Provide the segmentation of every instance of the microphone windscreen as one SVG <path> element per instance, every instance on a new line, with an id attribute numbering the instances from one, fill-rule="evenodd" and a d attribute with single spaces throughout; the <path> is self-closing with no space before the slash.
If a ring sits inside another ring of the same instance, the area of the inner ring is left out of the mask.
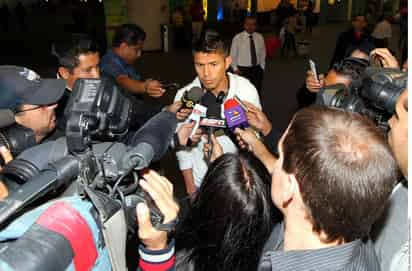
<path id="1" fill-rule="evenodd" d="M 0 109 L 0 128 L 4 128 L 9 126 L 15 123 L 15 118 L 14 114 L 11 110 L 7 109 Z"/>
<path id="2" fill-rule="evenodd" d="M 150 145 L 153 149 L 154 154 L 153 160 L 157 160 L 161 159 L 166 152 L 170 143 L 177 126 L 177 120 L 175 114 L 167 111 L 163 111 L 157 114 L 143 125 L 135 134 L 132 138 L 131 143 L 131 147 L 137 147 L 141 143 L 146 143 Z M 128 152 L 133 152 L 133 148 L 132 150 Z"/>
<path id="3" fill-rule="evenodd" d="M 212 93 L 208 91 L 202 96 L 200 103 L 204 106 L 207 107 L 207 112 L 206 114 L 208 118 L 220 118 L 221 116 L 221 104 L 217 102 L 216 96 Z"/>
<path id="4" fill-rule="evenodd" d="M 203 94 L 203 90 L 199 87 L 195 87 L 197 86 L 193 87 L 187 92 L 187 98 L 195 103 L 195 104 L 199 102 L 204 93 Z"/>

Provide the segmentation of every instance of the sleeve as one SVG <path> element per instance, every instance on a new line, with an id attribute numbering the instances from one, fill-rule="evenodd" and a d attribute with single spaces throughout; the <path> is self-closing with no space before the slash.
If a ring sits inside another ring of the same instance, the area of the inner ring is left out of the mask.
<path id="1" fill-rule="evenodd" d="M 107 76 L 112 78 L 116 80 L 117 77 L 121 75 L 127 75 L 127 74 L 121 66 L 117 63 L 111 59 L 109 60 L 106 59 L 106 61 L 102 61 L 101 67 L 101 71 L 104 76 Z"/>
<path id="2" fill-rule="evenodd" d="M 260 109 L 262 109 L 262 108 L 258 92 L 257 91 L 250 81 L 242 77 L 238 76 L 237 78 L 238 80 L 237 85 L 238 83 L 238 90 L 236 94 L 241 100 L 244 100 L 251 103 Z"/>
<path id="3" fill-rule="evenodd" d="M 259 35 L 260 42 L 261 44 L 261 48 L 260 59 L 259 63 L 260 63 L 262 69 L 265 70 L 266 51 L 266 47 L 264 39 L 262 35 Z"/>
<path id="4" fill-rule="evenodd" d="M 239 44 L 238 38 L 239 40 L 239 35 L 237 35 L 233 38 L 232 43 L 230 53 L 232 59 L 232 63 L 231 65 L 233 69 L 234 70 L 238 70 L 238 59 L 239 49 L 238 42 Z"/>
<path id="5" fill-rule="evenodd" d="M 175 242 L 173 239 L 166 248 L 162 250 L 157 251 L 153 251 L 146 248 L 142 245 L 139 246 L 139 257 L 140 255 L 138 270 L 145 271 L 175 271 Z"/>
<path id="6" fill-rule="evenodd" d="M 280 139 L 282 135 L 272 124 L 272 129 L 269 134 L 263 137 L 263 141 L 265 146 L 268 148 L 271 153 L 276 155 L 277 156 L 279 155 L 278 152 L 277 148 L 278 142 Z"/>

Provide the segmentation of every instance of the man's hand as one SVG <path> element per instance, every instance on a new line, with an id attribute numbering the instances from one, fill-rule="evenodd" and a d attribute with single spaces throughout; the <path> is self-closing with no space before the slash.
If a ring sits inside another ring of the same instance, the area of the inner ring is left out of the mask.
<path id="1" fill-rule="evenodd" d="M 13 161 L 13 157 L 9 149 L 8 149 L 4 146 L 0 146 L 0 154 L 4 162 L 4 164 L 6 164 L 10 162 L 12 159 Z M 0 166 L 0 172 L 2 168 Z"/>
<path id="2" fill-rule="evenodd" d="M 214 161 L 224 153 L 223 150 L 222 146 L 219 143 L 213 133 L 211 135 L 211 144 L 205 143 L 204 146 L 203 150 L 205 158 L 206 157 L 208 157 L 211 150 L 213 148 L 212 152 L 210 154 L 210 162 L 212 162 Z M 205 137 L 206 141 L 208 138 L 206 135 Z"/>
<path id="3" fill-rule="evenodd" d="M 177 111 L 176 116 L 179 121 L 183 121 L 187 119 L 190 114 L 192 113 L 192 109 L 186 108 L 182 108 Z"/>
<path id="4" fill-rule="evenodd" d="M 250 151 L 263 163 L 270 174 L 272 173 L 275 165 L 276 159 L 267 149 L 263 143 L 257 138 L 255 133 L 250 129 L 243 130 L 238 128 L 234 131 L 241 147 L 242 148 L 246 148 Z"/>
<path id="5" fill-rule="evenodd" d="M 165 91 L 162 87 L 161 83 L 160 82 L 156 80 L 149 79 L 147 80 L 146 80 L 144 84 L 145 88 L 145 92 L 150 96 L 154 98 L 158 98 L 162 96 L 165 92 Z"/>
<path id="6" fill-rule="evenodd" d="M 5 164 L 9 163 L 12 159 L 13 161 L 13 157 L 10 151 L 5 146 L 1 146 L 0 149 L 0 154 Z M 8 195 L 8 189 L 2 181 L 0 179 L 0 200 L 6 198 Z M 2 169 L 0 166 L 0 173 Z"/>
<path id="7" fill-rule="evenodd" d="M 253 152 L 254 149 L 256 149 L 257 144 L 261 143 L 259 139 L 257 137 L 254 131 L 250 129 L 247 129 L 243 130 L 239 128 L 238 128 L 235 130 L 236 138 L 238 141 L 239 145 L 242 149 L 246 149 Z"/>
<path id="8" fill-rule="evenodd" d="M 316 80 L 315 76 L 311 70 L 309 70 L 307 71 L 306 84 L 306 88 L 310 91 L 315 93 L 320 91 L 319 90 L 324 86 L 324 75 L 322 74 L 318 74 L 319 80 L 320 81 Z"/>
<path id="9" fill-rule="evenodd" d="M 252 104 L 246 101 L 243 101 L 246 106 L 247 106 L 248 110 L 246 113 L 248 120 L 249 124 L 264 135 L 268 135 L 272 129 L 272 125 L 265 114 L 258 108 Z"/>
<path id="10" fill-rule="evenodd" d="M 143 176 L 144 180 L 140 180 L 141 187 L 147 192 L 154 201 L 164 217 L 163 223 L 168 223 L 177 218 L 179 207 L 173 197 L 173 186 L 166 178 L 159 175 L 155 172 L 149 169 Z M 153 250 L 160 250 L 166 248 L 167 244 L 167 232 L 158 230 L 153 227 L 150 220 L 150 213 L 146 203 L 139 203 L 136 208 L 138 224 L 138 234 L 139 238 L 148 249 Z"/>
<path id="11" fill-rule="evenodd" d="M 370 58 L 377 57 L 378 57 L 382 64 L 384 68 L 399 68 L 399 65 L 397 60 L 396 59 L 390 52 L 387 48 L 376 48 L 378 49 L 374 49 L 370 54 Z"/>
<path id="12" fill-rule="evenodd" d="M 181 125 L 178 129 L 177 134 L 180 146 L 186 146 L 189 138 L 189 136 L 192 142 L 193 143 L 198 143 L 200 140 L 202 133 L 202 129 L 198 128 L 192 137 L 190 137 L 190 136 L 195 125 L 195 122 L 190 122 L 192 123 L 185 123 Z"/>

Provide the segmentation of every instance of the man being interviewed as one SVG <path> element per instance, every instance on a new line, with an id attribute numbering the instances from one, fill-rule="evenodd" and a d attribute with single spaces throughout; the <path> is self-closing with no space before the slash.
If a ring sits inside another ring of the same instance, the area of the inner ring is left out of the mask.
<path id="1" fill-rule="evenodd" d="M 180 100 L 186 90 L 190 90 L 193 87 L 201 87 L 206 94 L 208 92 L 216 96 L 223 92 L 226 99 L 232 98 L 236 95 L 242 100 L 247 101 L 261 109 L 259 97 L 255 87 L 246 79 L 237 75 L 227 72 L 232 62 L 231 58 L 223 41 L 217 33 L 211 31 L 206 33 L 196 45 L 193 54 L 195 68 L 197 75 L 194 81 L 178 91 L 175 97 L 175 101 Z M 177 152 L 177 156 L 180 169 L 184 178 L 188 194 L 193 194 L 200 185 L 207 170 L 207 164 L 204 159 L 203 148 L 204 140 L 202 140 L 195 146 L 186 148 Z M 217 137 L 218 142 L 222 145 L 224 152 L 236 152 L 237 148 L 228 136 L 222 135 Z M 220 118 L 224 118 L 223 105 L 221 107 Z"/>

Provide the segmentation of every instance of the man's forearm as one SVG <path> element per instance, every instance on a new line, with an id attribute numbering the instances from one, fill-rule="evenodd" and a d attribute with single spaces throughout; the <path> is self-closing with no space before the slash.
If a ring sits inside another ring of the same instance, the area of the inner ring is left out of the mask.
<path id="1" fill-rule="evenodd" d="M 135 94 L 142 94 L 146 92 L 146 83 L 145 81 L 135 80 L 125 76 L 119 76 L 116 80 L 119 86 L 128 91 Z"/>
<path id="2" fill-rule="evenodd" d="M 193 175 L 193 170 L 191 169 L 186 169 L 181 171 L 183 176 L 186 188 L 187 193 L 190 195 L 191 195 L 196 192 L 196 188 Z"/>
<path id="3" fill-rule="evenodd" d="M 272 174 L 273 169 L 274 165 L 277 160 L 276 157 L 271 154 L 271 153 L 262 142 L 259 141 L 254 147 L 253 145 L 253 150 L 252 150 L 255 156 L 263 163 L 270 174 Z"/>

